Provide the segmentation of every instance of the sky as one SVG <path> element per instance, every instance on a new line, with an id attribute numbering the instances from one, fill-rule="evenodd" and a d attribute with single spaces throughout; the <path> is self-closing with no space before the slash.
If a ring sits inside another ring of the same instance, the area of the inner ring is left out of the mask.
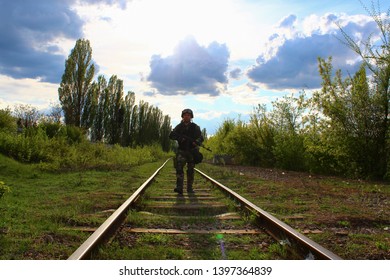
<path id="1" fill-rule="evenodd" d="M 318 56 L 325 59 L 332 56 L 334 68 L 342 70 L 345 75 L 352 74 L 361 66 L 358 56 L 340 41 L 341 35 L 338 24 L 356 40 L 377 35 L 376 25 L 363 7 L 362 2 L 370 11 L 372 1 L 344 0 L 283 1 L 279 0 L 99 0 L 0 0 L 0 108 L 13 107 L 18 104 L 29 104 L 43 111 L 58 103 L 58 89 L 65 66 L 65 61 L 79 38 L 89 39 L 92 49 L 92 58 L 98 69 L 94 76 L 103 75 L 108 79 L 114 74 L 124 81 L 125 94 L 129 91 L 135 92 L 137 101 L 142 100 L 161 109 L 164 114 L 169 115 L 173 126 L 179 122 L 181 111 L 190 107 L 194 112 L 194 122 L 207 130 L 208 135 L 213 135 L 225 119 L 239 119 L 246 120 L 258 104 L 265 104 L 269 107 L 272 101 L 289 94 L 304 91 L 309 94 L 322 86 L 318 70 Z M 385 13 L 390 5 L 382 0 L 373 0 Z"/>

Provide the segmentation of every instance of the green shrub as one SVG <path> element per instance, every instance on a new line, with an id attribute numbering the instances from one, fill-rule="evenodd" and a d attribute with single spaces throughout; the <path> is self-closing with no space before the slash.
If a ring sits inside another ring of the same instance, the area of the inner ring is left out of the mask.
<path id="1" fill-rule="evenodd" d="M 0 131 L 8 133 L 15 133 L 17 128 L 16 122 L 15 118 L 11 115 L 11 111 L 8 109 L 0 109 Z"/>
<path id="2" fill-rule="evenodd" d="M 125 169 L 137 165 L 158 160 L 168 156 L 159 145 L 155 145 L 133 148 L 122 147 L 119 145 L 107 145 L 103 143 L 92 143 L 86 140 L 83 130 L 75 127 L 60 126 L 54 123 L 45 123 L 35 127 L 27 128 L 23 134 L 11 133 L 0 131 L 0 152 L 21 162 L 34 163 L 39 163 L 39 167 L 47 171 L 68 170 L 103 169 Z"/>
<path id="3" fill-rule="evenodd" d="M 0 181 L 0 199 L 2 198 L 5 193 L 10 191 L 10 188 L 2 181 Z"/>
<path id="4" fill-rule="evenodd" d="M 62 126 L 59 132 L 59 137 L 64 137 L 68 140 L 69 144 L 80 143 L 85 140 L 86 140 L 85 133 L 81 128 L 73 126 Z"/>
<path id="5" fill-rule="evenodd" d="M 275 156 L 276 162 L 276 167 L 291 170 L 300 171 L 304 171 L 306 167 L 305 157 L 305 153 L 304 140 L 303 136 L 295 133 L 289 132 L 279 132 L 275 137 L 275 146 L 273 151 Z"/>
<path id="6" fill-rule="evenodd" d="M 57 136 L 58 136 L 59 133 L 62 127 L 62 126 L 60 123 L 56 122 L 44 122 L 39 125 L 40 128 L 43 129 L 48 137 L 49 138 L 53 138 Z"/>

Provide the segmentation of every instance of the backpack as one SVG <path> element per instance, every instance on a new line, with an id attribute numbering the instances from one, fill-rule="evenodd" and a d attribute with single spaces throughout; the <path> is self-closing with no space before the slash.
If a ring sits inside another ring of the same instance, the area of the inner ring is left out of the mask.
<path id="1" fill-rule="evenodd" d="M 197 164 L 201 163 L 203 159 L 203 154 L 198 150 L 200 149 L 196 148 L 192 150 L 192 154 L 193 158 L 195 164 Z"/>

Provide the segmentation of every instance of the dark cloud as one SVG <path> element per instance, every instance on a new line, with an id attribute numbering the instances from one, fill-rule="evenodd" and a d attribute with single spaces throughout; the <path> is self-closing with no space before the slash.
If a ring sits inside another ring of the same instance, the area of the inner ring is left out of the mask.
<path id="1" fill-rule="evenodd" d="M 280 28 L 288 28 L 293 26 L 297 19 L 296 15 L 290 15 L 288 16 L 283 19 L 282 20 L 279 25 Z"/>
<path id="2" fill-rule="evenodd" d="M 231 70 L 229 74 L 230 78 L 235 79 L 239 79 L 242 74 L 242 70 L 240 68 L 236 68 L 232 70 Z"/>
<path id="3" fill-rule="evenodd" d="M 256 85 L 252 83 L 247 82 L 249 83 L 246 84 L 248 88 L 252 91 L 255 91 L 260 88 Z"/>
<path id="4" fill-rule="evenodd" d="M 334 69 L 340 69 L 345 73 L 355 73 L 361 62 L 357 59 L 357 55 L 345 45 L 340 42 L 339 38 L 343 38 L 339 31 L 329 34 L 321 34 L 317 29 L 316 33 L 309 36 L 297 36 L 291 39 L 287 39 L 280 45 L 272 58 L 267 59 L 261 54 L 256 61 L 257 63 L 248 70 L 247 75 L 254 82 L 263 84 L 268 88 L 280 90 L 294 88 L 298 89 L 307 88 L 311 89 L 320 87 L 321 81 L 318 71 L 318 57 L 326 59 L 332 55 Z M 359 25 L 350 21 L 343 29 L 349 34 L 362 34 L 364 39 L 375 31 L 375 23 L 371 22 L 364 25 Z M 329 15 L 328 19 L 334 19 L 334 15 Z M 274 39 L 280 36 L 273 36 Z"/>
<path id="5" fill-rule="evenodd" d="M 164 58 L 159 55 L 155 55 L 151 58 L 150 65 L 151 71 L 147 79 L 155 89 L 156 88 L 161 94 L 168 95 L 193 93 L 198 94 L 203 94 L 218 95 L 220 92 L 219 86 L 227 84 L 228 80 L 226 74 L 228 65 L 228 61 L 230 54 L 225 44 L 220 44 L 216 42 L 211 43 L 207 48 L 199 45 L 194 38 L 189 37 L 179 43 L 175 50 L 173 55 Z"/>
<path id="6" fill-rule="evenodd" d="M 80 2 L 82 3 L 93 4 L 104 4 L 108 5 L 115 6 L 115 5 L 121 8 L 122 9 L 126 9 L 127 5 L 127 3 L 133 1 L 131 0 L 84 0 Z"/>
<path id="7" fill-rule="evenodd" d="M 38 78 L 43 81 L 47 82 L 56 83 L 60 82 L 64 67 L 66 57 L 58 54 L 59 48 L 52 43 L 58 38 L 77 39 L 83 37 L 82 29 L 84 22 L 75 11 L 72 7 L 76 0 L 65 0 L 61 1 L 43 0 L 26 1 L 24 0 L 0 0 L 0 74 L 6 75 L 15 78 Z M 82 2 L 88 4 L 117 4 L 121 7 L 125 7 L 125 0 L 104 0 L 94 1 L 91 0 Z"/>

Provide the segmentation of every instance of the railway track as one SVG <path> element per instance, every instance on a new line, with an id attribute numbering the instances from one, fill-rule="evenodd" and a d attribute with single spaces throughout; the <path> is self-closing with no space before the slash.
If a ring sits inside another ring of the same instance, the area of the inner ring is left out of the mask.
<path id="1" fill-rule="evenodd" d="M 181 197 L 173 192 L 175 181 L 174 169 L 167 161 L 143 184 L 68 258 L 70 260 L 91 259 L 339 259 L 341 258 L 301 234 L 244 198 L 197 169 L 194 186 L 195 194 L 184 193 Z"/>

